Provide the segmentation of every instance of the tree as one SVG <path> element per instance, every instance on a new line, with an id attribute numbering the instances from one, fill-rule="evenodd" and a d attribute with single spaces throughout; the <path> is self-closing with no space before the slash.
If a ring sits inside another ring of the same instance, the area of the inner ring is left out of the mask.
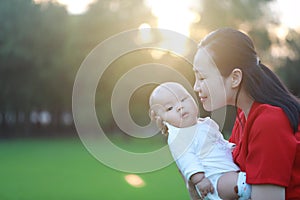
<path id="1" fill-rule="evenodd" d="M 9 111 L 18 113 L 19 111 L 28 113 L 35 108 L 49 108 L 53 105 L 57 105 L 62 102 L 61 97 L 62 92 L 60 93 L 63 83 L 59 84 L 60 69 L 64 69 L 60 66 L 63 43 L 66 37 L 66 21 L 67 13 L 62 7 L 58 7 L 51 4 L 41 7 L 41 5 L 34 4 L 31 0 L 4 0 L 0 2 L 0 25 L 2 29 L 0 37 L 0 61 L 1 65 L 0 70 L 0 89 L 2 92 L 0 103 L 0 112 L 4 113 Z"/>
<path id="2" fill-rule="evenodd" d="M 143 23 L 147 23 L 155 28 L 156 20 L 149 9 L 142 0 L 123 1 L 101 0 L 94 2 L 87 13 L 80 15 L 69 15 L 65 8 L 51 2 L 39 4 L 34 3 L 30 0 L 1 0 L 0 5 L 0 113 L 11 112 L 24 112 L 28 114 L 32 109 L 46 109 L 55 114 L 57 120 L 61 112 L 71 109 L 73 85 L 77 71 L 89 52 L 104 40 L 120 32 L 138 28 Z M 295 94 L 299 95 L 299 58 L 300 46 L 299 33 L 290 30 L 286 38 L 285 45 L 293 52 L 291 57 L 285 62 L 285 58 L 275 58 L 271 56 L 270 49 L 274 43 L 281 44 L 278 38 L 272 38 L 266 24 L 277 26 L 277 22 L 265 5 L 272 0 L 231 0 L 227 1 L 207 0 L 202 0 L 202 8 L 197 11 L 201 16 L 200 22 L 193 24 L 191 32 L 192 39 L 199 41 L 206 33 L 222 26 L 228 26 L 244 30 L 251 36 L 263 61 L 271 64 L 283 63 L 281 68 L 274 68 Z M 96 107 L 98 111 L 98 115 L 104 119 L 101 123 L 112 131 L 116 126 L 111 113 L 110 104 L 113 87 L 121 76 L 137 65 L 153 62 L 164 64 L 173 67 L 188 78 L 193 84 L 193 73 L 190 66 L 182 60 L 167 54 L 157 60 L 152 58 L 148 50 L 145 50 L 126 55 L 116 60 L 108 69 L 100 80 L 96 97 Z M 141 125 L 149 122 L 146 106 L 147 95 L 151 90 L 151 86 L 146 86 L 134 92 L 129 109 L 134 120 Z M 168 74 L 158 74 L 164 77 Z"/>

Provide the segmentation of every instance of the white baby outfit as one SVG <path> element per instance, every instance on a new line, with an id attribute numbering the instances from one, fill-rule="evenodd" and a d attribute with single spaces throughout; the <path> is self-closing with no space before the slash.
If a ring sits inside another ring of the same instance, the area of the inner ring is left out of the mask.
<path id="1" fill-rule="evenodd" d="M 209 193 L 205 199 L 216 200 L 220 200 L 216 189 L 219 177 L 225 172 L 234 171 L 240 171 L 239 167 L 233 162 L 232 153 L 231 154 L 233 144 L 224 139 L 217 124 L 213 120 L 208 117 L 199 119 L 196 125 L 184 128 L 177 128 L 167 123 L 169 135 L 168 136 L 168 142 L 171 153 L 178 167 L 188 181 L 192 175 L 198 172 L 204 172 L 206 177 L 211 181 L 215 189 L 213 194 Z"/>

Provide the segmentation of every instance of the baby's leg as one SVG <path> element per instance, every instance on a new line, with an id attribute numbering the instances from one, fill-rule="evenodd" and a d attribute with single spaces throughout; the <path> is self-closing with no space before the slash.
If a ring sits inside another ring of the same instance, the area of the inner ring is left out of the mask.
<path id="1" fill-rule="evenodd" d="M 238 172 L 228 172 L 226 173 L 225 173 L 219 178 L 217 186 L 218 193 L 220 198 L 226 200 L 233 200 L 238 199 L 238 196 L 236 191 L 235 190 L 237 184 L 238 176 Z"/>

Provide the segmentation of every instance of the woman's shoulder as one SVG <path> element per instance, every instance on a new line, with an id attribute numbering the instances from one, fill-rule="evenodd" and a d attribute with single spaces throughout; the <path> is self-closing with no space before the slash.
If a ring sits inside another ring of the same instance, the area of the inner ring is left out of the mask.
<path id="1" fill-rule="evenodd" d="M 253 116 L 251 115 L 260 116 L 273 117 L 277 117 L 282 118 L 282 117 L 286 118 L 287 117 L 282 108 L 268 104 L 258 103 L 259 102 L 254 102 L 252 106 L 251 110 L 249 114 L 249 117 Z"/>
<path id="2" fill-rule="evenodd" d="M 287 116 L 283 110 L 279 107 L 270 105 L 271 104 L 264 104 L 255 102 L 253 106 L 252 107 L 247 120 L 249 124 L 256 125 L 255 127 L 257 127 L 269 129 L 272 127 L 273 130 L 277 129 L 278 131 L 281 129 L 286 130 L 291 128 L 289 120 Z"/>

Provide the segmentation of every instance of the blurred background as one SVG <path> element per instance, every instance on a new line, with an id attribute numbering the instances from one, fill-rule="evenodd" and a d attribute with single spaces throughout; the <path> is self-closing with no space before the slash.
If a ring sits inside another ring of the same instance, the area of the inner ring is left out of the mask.
<path id="1" fill-rule="evenodd" d="M 297 9 L 299 4 L 297 0 L 135 0 L 128 1 L 121 0 L 0 0 L 0 184 L 0 199 L 126 199 L 189 199 L 183 182 L 174 163 L 156 172 L 141 174 L 129 174 L 111 169 L 95 159 L 83 146 L 77 134 L 72 115 L 72 91 L 76 74 L 82 62 L 97 45 L 106 39 L 121 32 L 133 29 L 152 28 L 163 28 L 178 32 L 198 42 L 210 31 L 224 26 L 236 28 L 250 35 L 254 42 L 261 60 L 280 76 L 292 93 L 300 97 L 300 13 Z M 154 62 L 171 66 L 187 78 L 193 85 L 194 77 L 191 64 L 182 58 L 162 51 L 145 49 L 127 54 L 115 60 L 107 69 L 99 82 L 95 99 L 98 119 L 107 136 L 118 146 L 134 152 L 144 152 L 165 146 L 165 138 L 159 134 L 149 139 L 137 139 L 124 134 L 118 127 L 112 116 L 111 105 L 111 97 L 114 86 L 121 76 L 137 65 Z M 146 126 L 150 121 L 148 114 L 148 97 L 155 84 L 141 86 L 131 97 L 129 108 L 132 119 L 140 126 Z M 223 129 L 226 138 L 230 134 L 235 112 L 229 107 Z M 210 115 L 202 110 L 201 115 Z"/>

